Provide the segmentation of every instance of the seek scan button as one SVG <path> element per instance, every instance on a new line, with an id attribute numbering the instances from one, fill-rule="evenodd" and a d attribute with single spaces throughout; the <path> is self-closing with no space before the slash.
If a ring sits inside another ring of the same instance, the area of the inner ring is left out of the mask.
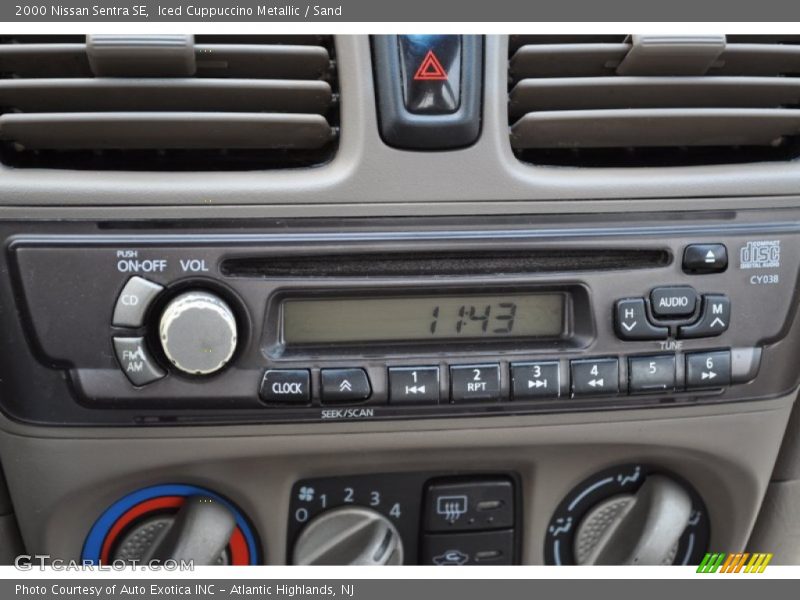
<path id="1" fill-rule="evenodd" d="M 266 370 L 261 383 L 259 395 L 262 400 L 267 403 L 306 404 L 310 402 L 310 374 L 308 370 L 297 369 L 297 370 L 282 369 L 278 370 Z"/>

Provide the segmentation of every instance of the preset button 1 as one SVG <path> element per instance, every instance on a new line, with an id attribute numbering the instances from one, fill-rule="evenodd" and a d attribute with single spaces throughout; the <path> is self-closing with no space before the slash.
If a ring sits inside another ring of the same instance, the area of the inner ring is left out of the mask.
<path id="1" fill-rule="evenodd" d="M 412 404 L 421 403 L 438 404 L 440 395 L 439 386 L 439 367 L 390 367 L 389 372 L 389 382 L 390 404 Z"/>

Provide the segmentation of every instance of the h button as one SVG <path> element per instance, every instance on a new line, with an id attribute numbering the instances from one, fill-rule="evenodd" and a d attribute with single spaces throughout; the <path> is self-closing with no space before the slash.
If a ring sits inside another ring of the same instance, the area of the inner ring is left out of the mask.
<path id="1" fill-rule="evenodd" d="M 648 320 L 645 307 L 645 300 L 641 298 L 618 300 L 615 305 L 615 327 L 618 338 L 625 340 L 651 340 L 666 339 L 669 332 L 668 328 L 654 326 Z"/>

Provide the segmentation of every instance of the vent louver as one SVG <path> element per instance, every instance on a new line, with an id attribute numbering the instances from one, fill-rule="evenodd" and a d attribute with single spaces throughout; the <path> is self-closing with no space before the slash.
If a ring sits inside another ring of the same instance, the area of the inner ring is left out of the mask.
<path id="1" fill-rule="evenodd" d="M 332 36 L 234 36 L 200 35 L 190 36 L 0 36 L 0 137 L 3 163 L 18 167 L 143 170 L 223 170 L 285 168 L 318 165 L 331 159 L 338 140 L 338 94 Z"/>
<path id="2" fill-rule="evenodd" d="M 511 36 L 509 42 L 509 118 L 511 146 L 522 161 L 536 164 L 582 166 L 651 166 L 736 163 L 793 159 L 800 155 L 800 36 L 696 36 L 677 37 L 621 36 Z"/>

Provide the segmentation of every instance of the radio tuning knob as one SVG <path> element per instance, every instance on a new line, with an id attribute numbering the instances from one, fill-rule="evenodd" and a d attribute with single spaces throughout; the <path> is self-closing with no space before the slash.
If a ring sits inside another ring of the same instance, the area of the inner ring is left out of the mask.
<path id="1" fill-rule="evenodd" d="M 333 509 L 322 513 L 310 521 L 301 532 L 293 550 L 293 565 L 398 565 L 403 563 L 403 547 L 400 535 L 392 522 L 385 516 L 371 509 L 354 506 Z"/>
<path id="2" fill-rule="evenodd" d="M 236 319 L 233 311 L 227 303 L 219 297 L 211 293 L 203 291 L 189 291 L 176 296 L 166 306 L 161 315 L 158 332 L 161 345 L 165 355 L 175 368 L 187 374 L 196 375 L 208 375 L 220 371 L 231 359 L 236 349 L 238 339 Z"/>

